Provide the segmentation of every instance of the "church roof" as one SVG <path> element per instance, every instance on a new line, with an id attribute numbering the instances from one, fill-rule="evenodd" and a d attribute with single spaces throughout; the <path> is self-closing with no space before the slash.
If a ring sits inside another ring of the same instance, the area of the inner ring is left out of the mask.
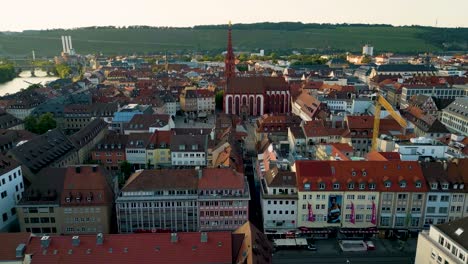
<path id="1" fill-rule="evenodd" d="M 289 91 L 289 86 L 286 82 L 283 77 L 270 77 L 257 76 L 253 77 L 235 77 L 231 78 L 227 84 L 226 94 L 262 94 L 266 91 Z"/>

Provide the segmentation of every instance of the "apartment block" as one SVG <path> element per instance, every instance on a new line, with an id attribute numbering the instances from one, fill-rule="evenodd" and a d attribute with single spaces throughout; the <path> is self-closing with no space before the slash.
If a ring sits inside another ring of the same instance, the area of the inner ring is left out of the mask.
<path id="1" fill-rule="evenodd" d="M 243 175 L 228 169 L 208 168 L 206 169 L 178 169 L 144 170 L 138 171 L 131 176 L 123 188 L 116 201 L 118 228 L 119 233 L 172 231 L 185 232 L 202 230 L 206 231 L 221 230 L 233 230 L 248 221 L 248 202 L 250 198 L 248 186 Z"/>
<path id="2" fill-rule="evenodd" d="M 16 203 L 20 201 L 22 197 L 24 189 L 23 177 L 21 167 L 19 163 L 5 156 L 1 156 L 0 159 L 0 217 L 0 231 L 9 231 L 9 228 L 16 222 L 17 218 Z"/>
<path id="3" fill-rule="evenodd" d="M 113 193 L 109 176 L 103 168 L 98 166 L 72 166 L 65 168 L 49 168 L 40 173 L 37 180 L 33 182 L 27 190 L 17 206 L 18 216 L 21 232 L 31 232 L 35 234 L 85 234 L 106 233 L 110 233 L 112 207 L 113 201 Z"/>

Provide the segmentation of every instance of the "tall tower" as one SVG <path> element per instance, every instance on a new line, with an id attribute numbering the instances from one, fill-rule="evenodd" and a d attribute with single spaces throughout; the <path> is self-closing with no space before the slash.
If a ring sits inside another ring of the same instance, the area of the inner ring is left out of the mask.
<path id="1" fill-rule="evenodd" d="M 232 30 L 231 23 L 229 20 L 228 33 L 228 39 L 227 52 L 225 58 L 225 75 L 226 81 L 231 78 L 235 76 L 235 58 L 232 46 L 232 36 L 231 32 Z"/>

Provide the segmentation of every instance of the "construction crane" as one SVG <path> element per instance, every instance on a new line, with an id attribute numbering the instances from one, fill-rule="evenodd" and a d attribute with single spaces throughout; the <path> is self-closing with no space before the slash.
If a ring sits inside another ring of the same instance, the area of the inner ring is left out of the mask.
<path id="1" fill-rule="evenodd" d="M 381 95 L 377 95 L 376 101 L 374 123 L 372 142 L 372 146 L 371 151 L 377 151 L 378 145 L 379 130 L 380 122 L 380 116 L 381 108 L 383 107 L 390 113 L 391 117 L 396 120 L 401 127 L 405 128 L 407 127 L 407 123 L 405 119 L 398 114 L 397 113 L 393 108 L 389 102 L 382 96 Z"/>

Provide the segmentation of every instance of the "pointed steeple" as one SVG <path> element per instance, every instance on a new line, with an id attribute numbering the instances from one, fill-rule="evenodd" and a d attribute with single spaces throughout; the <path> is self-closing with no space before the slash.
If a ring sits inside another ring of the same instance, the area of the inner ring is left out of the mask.
<path id="1" fill-rule="evenodd" d="M 231 21 L 229 21 L 228 30 L 228 35 L 227 52 L 225 58 L 225 75 L 226 81 L 230 78 L 235 76 L 235 58 L 232 46 L 232 33 L 231 35 L 232 28 Z"/>

